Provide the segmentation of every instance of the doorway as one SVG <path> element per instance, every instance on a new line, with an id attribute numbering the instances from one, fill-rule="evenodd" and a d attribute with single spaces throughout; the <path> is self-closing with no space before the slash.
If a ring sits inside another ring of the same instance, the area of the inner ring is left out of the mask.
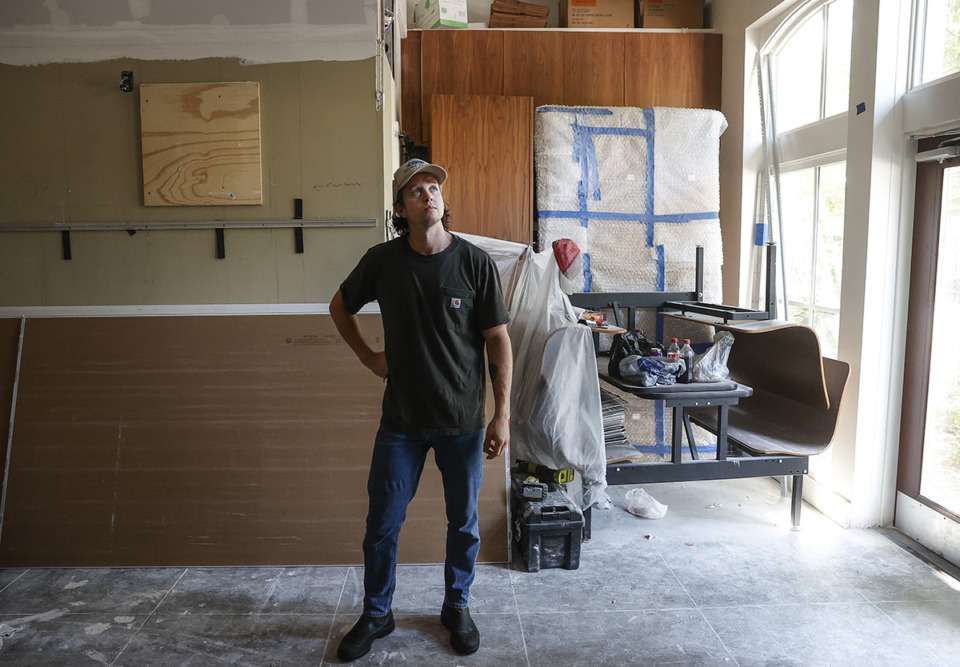
<path id="1" fill-rule="evenodd" d="M 918 163 L 904 379 L 895 525 L 903 532 L 955 563 L 960 563 L 960 344 L 960 158 Z M 945 137 L 923 139 L 918 146 L 918 154 L 942 147 Z"/>

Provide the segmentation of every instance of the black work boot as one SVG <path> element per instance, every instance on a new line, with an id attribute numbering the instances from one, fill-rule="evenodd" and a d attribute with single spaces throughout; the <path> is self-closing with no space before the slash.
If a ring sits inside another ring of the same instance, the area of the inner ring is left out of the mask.
<path id="1" fill-rule="evenodd" d="M 478 629 L 471 617 L 468 608 L 458 609 L 444 604 L 441 611 L 441 621 L 444 627 L 450 631 L 451 635 L 450 643 L 454 650 L 461 655 L 468 655 L 474 653 L 479 649 L 480 637 Z"/>
<path id="2" fill-rule="evenodd" d="M 370 650 L 374 640 L 389 635 L 395 628 L 392 610 L 382 617 L 374 617 L 363 614 L 351 630 L 344 636 L 339 645 L 337 652 L 338 657 L 343 661 L 351 661 L 361 657 Z"/>

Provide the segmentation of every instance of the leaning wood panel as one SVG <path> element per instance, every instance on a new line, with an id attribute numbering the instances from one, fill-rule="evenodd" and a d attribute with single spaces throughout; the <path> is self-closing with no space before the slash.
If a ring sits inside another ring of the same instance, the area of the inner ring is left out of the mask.
<path id="1" fill-rule="evenodd" d="M 624 35 L 620 33 L 575 33 L 562 33 L 563 43 L 564 104 L 572 106 L 624 106 Z"/>
<path id="2" fill-rule="evenodd" d="M 563 51 L 563 35 L 558 32 L 504 32 L 504 95 L 513 96 L 533 96 L 535 106 L 564 104 Z"/>
<path id="3" fill-rule="evenodd" d="M 452 210 L 452 227 L 459 231 L 521 243 L 532 243 L 533 185 L 533 97 L 477 96 L 454 96 L 434 95 L 432 110 L 434 120 L 431 141 L 432 159 L 446 168 L 451 176 L 444 188 L 444 196 Z"/>
<path id="4" fill-rule="evenodd" d="M 432 138 L 430 120 L 430 100 L 434 94 L 458 95 L 462 94 L 483 95 L 503 95 L 503 31 L 430 30 L 422 32 L 422 134 L 425 139 Z"/>
<path id="5" fill-rule="evenodd" d="M 262 204 L 259 82 L 233 82 L 228 83 L 174 84 L 144 84 L 140 86 L 142 148 L 143 155 L 144 205 L 149 206 Z"/>
<path id="6" fill-rule="evenodd" d="M 625 105 L 644 107 L 659 106 L 720 109 L 720 35 L 656 33 L 625 34 Z"/>
<path id="7" fill-rule="evenodd" d="M 422 40 L 420 31 L 410 31 L 401 44 L 401 106 L 402 130 L 409 135 L 412 142 L 419 145 L 424 143 L 423 139 L 421 110 L 422 106 L 421 78 L 421 52 Z"/>
<path id="8" fill-rule="evenodd" d="M 0 319 L 0 476 L 6 471 L 6 454 L 9 434 L 10 418 L 14 389 L 21 323 L 20 319 L 5 319 Z"/>
<path id="9" fill-rule="evenodd" d="M 361 546 L 367 502 L 366 481 L 373 440 L 378 425 L 383 384 L 360 365 L 339 338 L 329 316 L 264 316 L 256 317 L 214 317 L 31 319 L 27 323 L 5 515 L 0 538 L 0 567 L 76 566 L 359 564 L 362 560 Z M 446 527 L 438 473 L 429 464 L 401 536 L 402 562 L 443 562 Z M 488 463 L 481 498 L 482 561 L 505 561 L 507 542 L 503 459 Z M 361 315 L 362 325 L 371 345 L 382 345 L 379 315 Z"/>

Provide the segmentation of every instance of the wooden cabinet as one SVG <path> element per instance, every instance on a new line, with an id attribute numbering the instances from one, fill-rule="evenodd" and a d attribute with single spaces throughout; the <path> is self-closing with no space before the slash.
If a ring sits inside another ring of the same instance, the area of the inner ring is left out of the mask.
<path id="1" fill-rule="evenodd" d="M 416 144 L 430 145 L 430 100 L 433 95 L 496 95 L 533 97 L 534 105 L 673 106 L 720 109 L 722 35 L 711 33 L 688 33 L 483 30 L 410 31 L 402 46 L 402 128 Z"/>
<path id="2" fill-rule="evenodd" d="M 721 35 L 707 33 L 599 32 L 496 30 L 411 31 L 401 45 L 401 102 L 402 128 L 414 144 L 430 147 L 431 159 L 449 168 L 451 177 L 443 193 L 451 204 L 453 229 L 523 243 L 533 242 L 533 130 L 535 107 L 544 105 L 720 108 Z"/>

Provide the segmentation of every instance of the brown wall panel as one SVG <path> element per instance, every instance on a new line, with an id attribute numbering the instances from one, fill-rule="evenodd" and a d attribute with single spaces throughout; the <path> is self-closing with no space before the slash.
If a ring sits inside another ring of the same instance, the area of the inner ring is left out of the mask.
<path id="1" fill-rule="evenodd" d="M 433 129 L 431 135 L 431 158 L 450 172 L 450 179 L 444 189 L 444 196 L 451 208 L 453 228 L 459 231 L 521 243 L 531 243 L 533 239 L 533 97 L 435 95 L 432 99 Z"/>
<path id="2" fill-rule="evenodd" d="M 30 319 L 27 323 L 5 515 L 0 540 L 0 566 L 79 566 L 352 564 L 362 563 L 361 544 L 367 503 L 365 485 L 374 435 L 378 424 L 383 384 L 359 364 L 338 336 L 329 316 L 295 316 Z M 438 473 L 429 463 L 400 540 L 403 562 L 443 562 L 445 523 Z M 482 561 L 506 561 L 507 529 L 503 459 L 488 463 L 481 499 Z M 374 346 L 382 335 L 378 315 L 362 315 L 363 329 Z"/>
<path id="3" fill-rule="evenodd" d="M 430 138 L 430 100 L 433 94 L 458 95 L 462 94 L 485 95 L 503 95 L 503 31 L 430 30 L 422 32 L 422 56 L 421 60 L 422 74 L 422 134 L 425 139 Z"/>
<path id="4" fill-rule="evenodd" d="M 504 37 L 504 95 L 513 96 L 533 96 L 535 106 L 554 104 L 562 104 L 564 99 L 563 52 L 563 35 L 558 32 L 505 32 Z"/>
<path id="5" fill-rule="evenodd" d="M 410 31 L 407 36 L 402 42 L 401 51 L 401 123 L 402 131 L 406 132 L 415 144 L 423 144 L 423 140 L 421 110 L 422 106 L 421 63 L 421 52 L 422 40 L 420 31 Z"/>
<path id="6" fill-rule="evenodd" d="M 625 35 L 625 105 L 645 107 L 658 106 L 719 109 L 720 64 L 721 35 L 691 34 L 644 33 Z"/>
<path id="7" fill-rule="evenodd" d="M 592 106 L 624 106 L 624 35 L 620 33 L 574 33 L 562 33 L 563 46 L 564 104 L 573 106 L 577 105 Z"/>

